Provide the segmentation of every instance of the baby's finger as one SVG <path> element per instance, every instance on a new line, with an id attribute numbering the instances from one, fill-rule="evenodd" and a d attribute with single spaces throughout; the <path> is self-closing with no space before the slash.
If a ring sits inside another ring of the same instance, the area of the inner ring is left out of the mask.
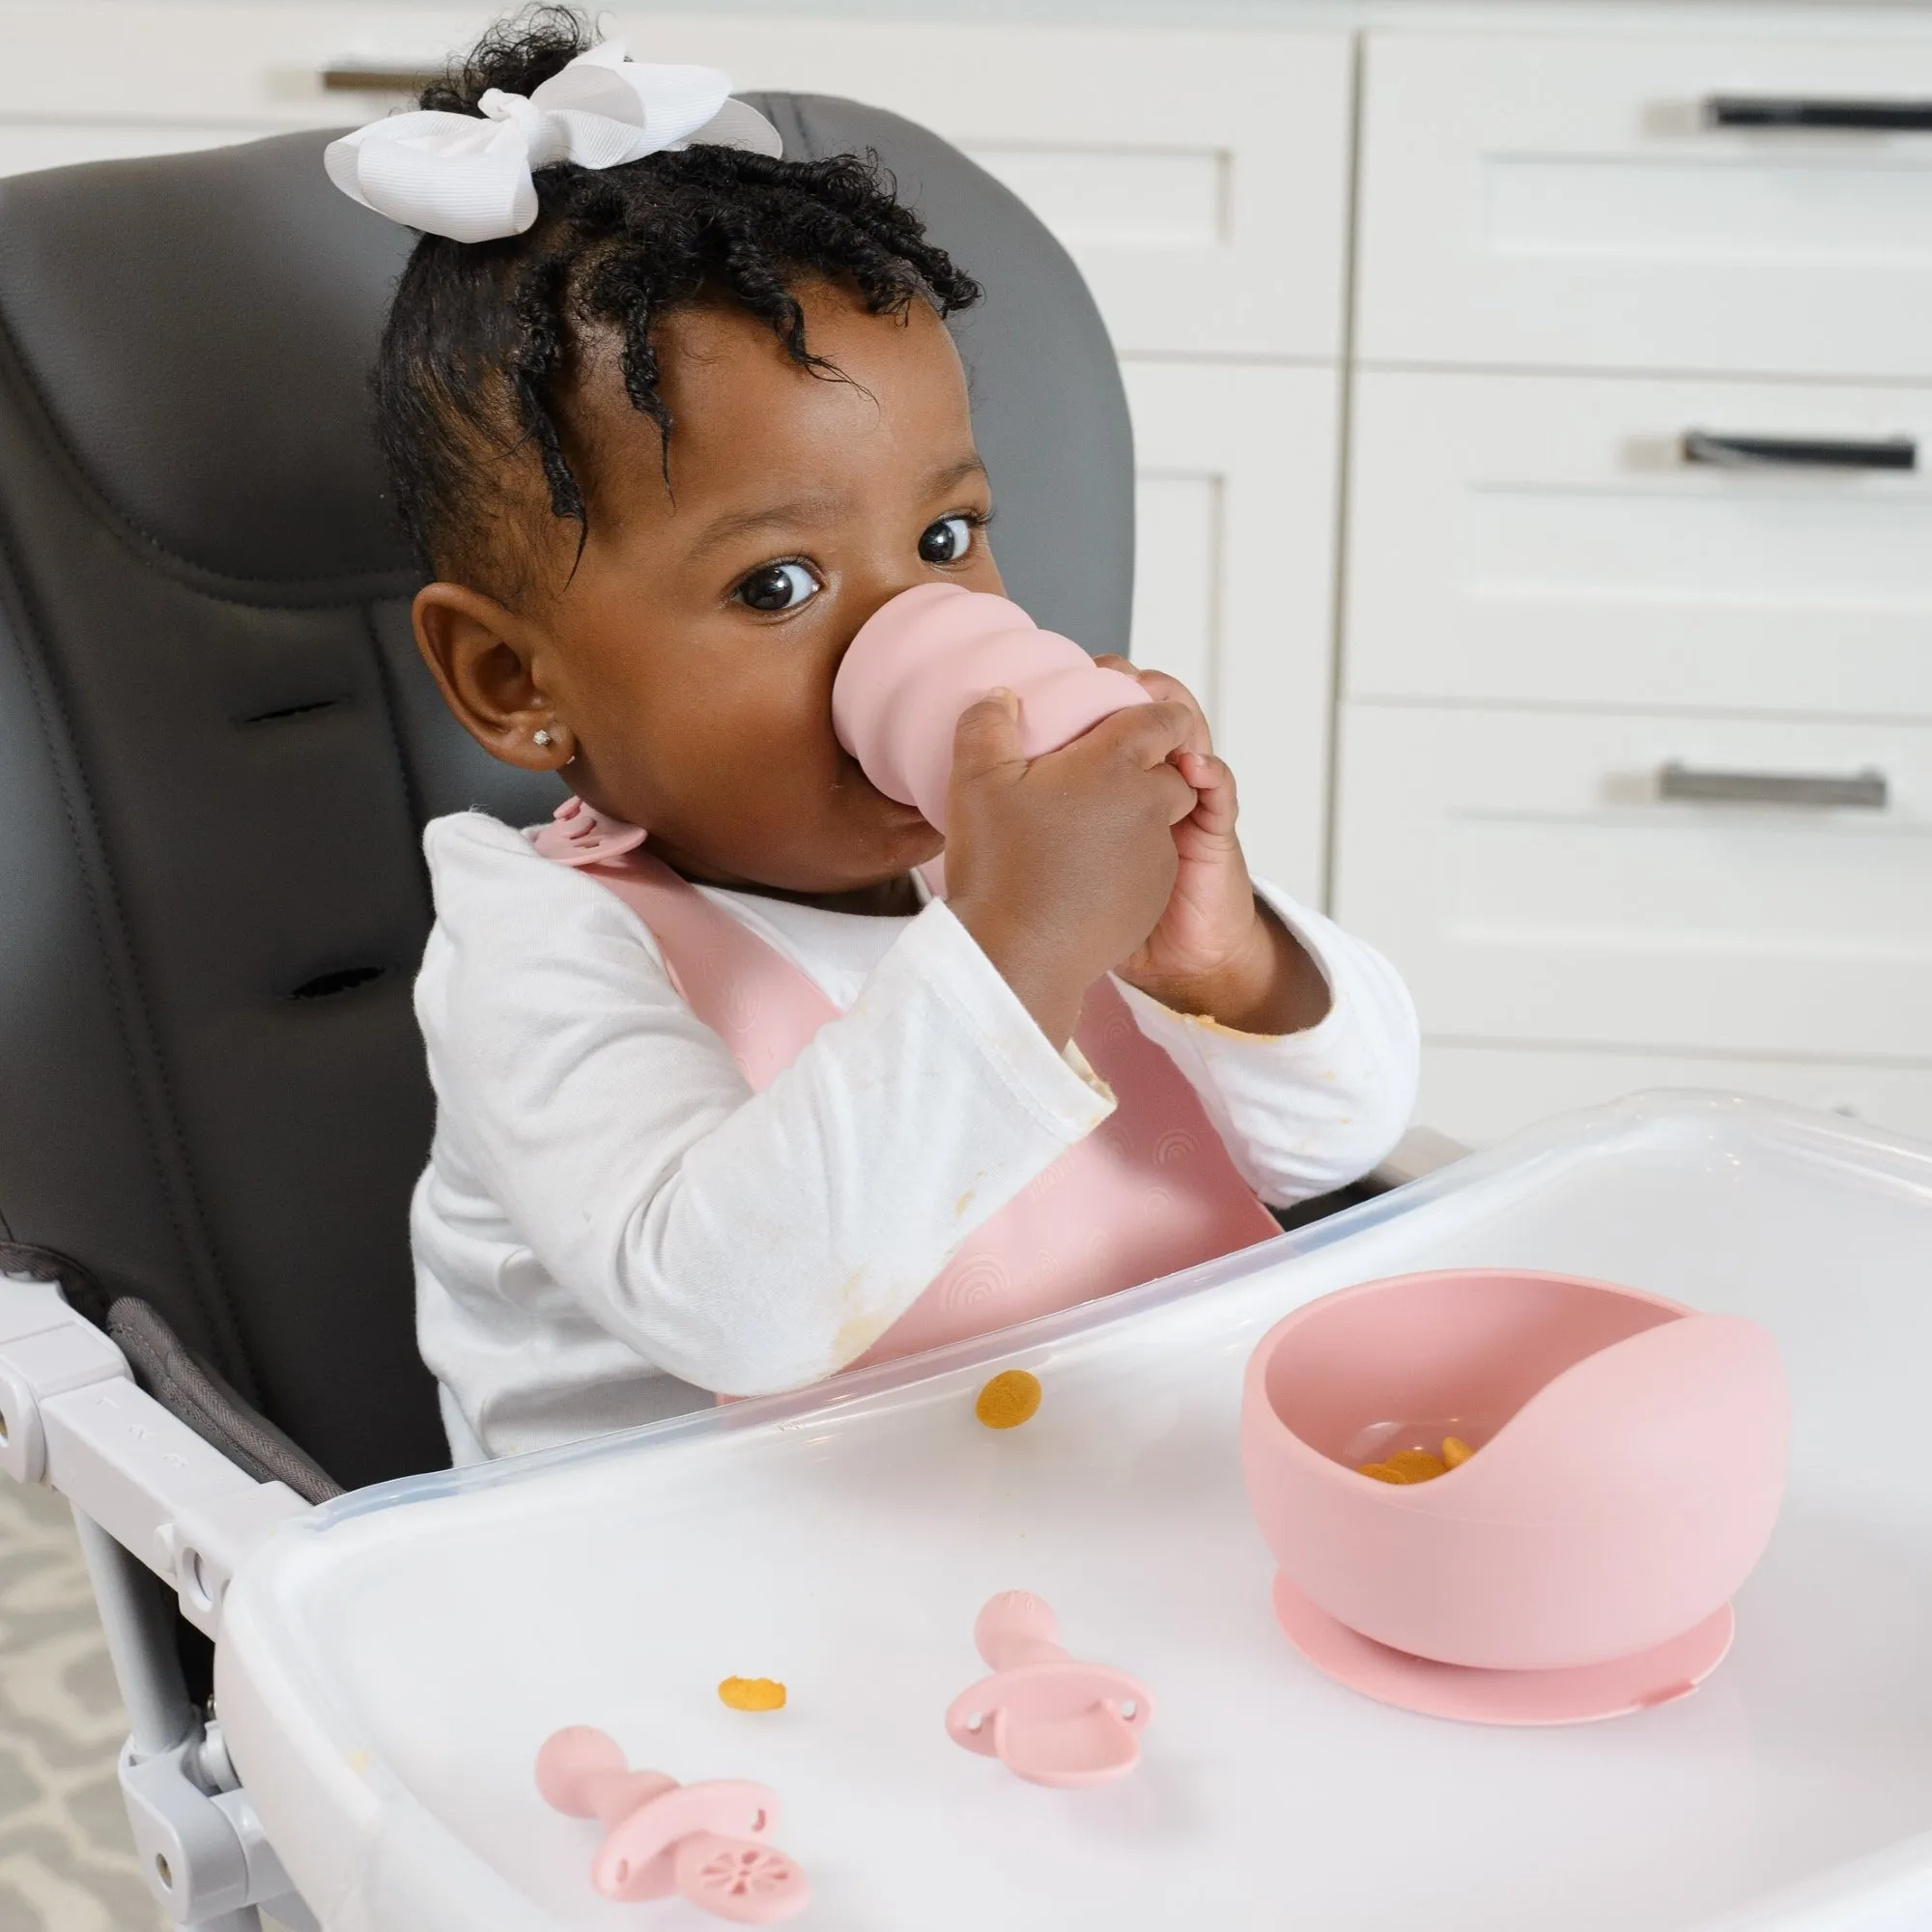
<path id="1" fill-rule="evenodd" d="M 1187 687 L 1169 673 L 1156 669 L 1141 669 L 1124 658 L 1109 655 L 1094 660 L 1101 666 L 1132 676 L 1150 696 L 1158 701 L 1179 701 L 1189 707 L 1197 721 L 1198 730 L 1187 746 L 1189 750 L 1205 753 L 1211 752 L 1211 733 L 1203 708 Z"/>
<path id="2" fill-rule="evenodd" d="M 1009 767 L 1017 775 L 1027 764 L 1018 730 L 1019 699 L 1009 689 L 1000 688 L 965 709 L 955 728 L 952 782 L 975 779 Z"/>
<path id="3" fill-rule="evenodd" d="M 1174 826 L 1193 817 L 1199 808 L 1199 794 L 1172 760 L 1164 760 L 1150 771 L 1148 777 L 1157 787 L 1165 808 L 1168 825 Z"/>
<path id="4" fill-rule="evenodd" d="M 1122 752 L 1149 767 L 1168 761 L 1176 753 L 1187 750 L 1197 724 L 1195 714 L 1182 702 L 1159 700 L 1144 705 L 1132 705 L 1095 724 L 1084 742 Z"/>
<path id="5" fill-rule="evenodd" d="M 1232 833 L 1238 814 L 1237 789 L 1232 769 L 1218 756 L 1192 752 L 1179 753 L 1174 763 L 1197 794 L 1197 807 L 1192 818 L 1199 830 L 1216 837 Z"/>

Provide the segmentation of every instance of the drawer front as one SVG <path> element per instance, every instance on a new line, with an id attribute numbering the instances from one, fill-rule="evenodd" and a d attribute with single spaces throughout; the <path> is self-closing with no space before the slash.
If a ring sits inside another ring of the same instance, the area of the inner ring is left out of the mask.
<path id="1" fill-rule="evenodd" d="M 1334 357 L 1340 351 L 1352 88 L 1352 40 L 1345 33 L 1119 30 L 619 11 L 607 18 L 639 58 L 718 65 L 740 86 L 838 94 L 880 104 L 920 122 L 961 146 L 1031 205 L 1078 260 L 1121 351 Z M 44 166 L 95 155 L 156 151 L 305 125 L 343 125 L 385 111 L 399 97 L 324 91 L 325 69 L 437 68 L 502 9 L 393 5 L 16 4 L 0 0 L 0 167 Z M 97 50 L 104 32 L 117 51 L 104 66 Z"/>
<path id="2" fill-rule="evenodd" d="M 1428 1035 L 1492 1042 L 1537 1041 L 1709 1053 L 1932 1062 L 1932 726 L 1464 710 L 1355 702 L 1344 707 L 1336 896 L 1339 919 L 1388 952 L 1408 979 Z"/>
<path id="3" fill-rule="evenodd" d="M 1355 379 L 1350 525 L 1348 686 L 1354 696 L 1438 696 L 1488 701 L 1932 717 L 1932 388 L 1364 370 Z"/>
<path id="4" fill-rule="evenodd" d="M 1056 234 L 1080 265 L 1120 351 L 1328 358 L 1341 353 L 1353 55 L 1348 34 L 836 23 L 758 21 L 738 30 L 744 46 L 730 70 L 780 86 L 839 92 L 894 108 L 941 132 L 1008 184 Z M 689 33 L 692 47 L 709 43 L 709 25 Z"/>
<path id="5" fill-rule="evenodd" d="M 1932 1142 L 1932 1067 L 1791 1060 L 1701 1058 L 1547 1047 L 1509 1047 L 1431 1040 L 1424 1045 L 1417 1119 L 1472 1145 L 1486 1145 L 1560 1112 L 1596 1105 L 1640 1090 L 1683 1087 L 1742 1094 L 1831 1113 Z"/>
<path id="6" fill-rule="evenodd" d="M 1807 38 L 1768 28 L 1753 39 L 1696 41 L 1662 32 L 1614 39 L 1374 34 L 1369 37 L 1363 143 L 1359 353 L 1375 360 L 1908 377 L 1932 375 L 1932 130 L 1711 125 L 1709 104 L 1728 98 L 1746 114 L 1798 107 L 1848 119 L 1890 102 L 1915 110 L 1895 119 L 1931 120 L 1932 39 Z"/>
<path id="7" fill-rule="evenodd" d="M 1334 370 L 1173 362 L 1126 363 L 1137 461 L 1137 560 L 1132 649 L 1137 663 L 1170 671 L 1191 687 L 1209 715 L 1218 748 L 1238 776 L 1243 846 L 1255 870 L 1308 903 L 1321 904 L 1324 860 L 1331 680 L 1338 376 Z"/>

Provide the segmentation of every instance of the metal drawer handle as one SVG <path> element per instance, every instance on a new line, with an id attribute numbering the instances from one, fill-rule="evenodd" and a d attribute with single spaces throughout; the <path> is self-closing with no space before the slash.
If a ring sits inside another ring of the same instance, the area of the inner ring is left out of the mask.
<path id="1" fill-rule="evenodd" d="M 1704 99 L 1703 117 L 1707 127 L 1872 131 L 1932 131 L 1932 101 L 1873 99 L 1824 99 L 1719 95 Z"/>
<path id="2" fill-rule="evenodd" d="M 1889 782 L 1885 773 L 1869 769 L 1851 776 L 1813 775 L 1696 769 L 1674 760 L 1660 767 L 1659 795 L 1663 799 L 1884 810 L 1889 803 Z"/>
<path id="3" fill-rule="evenodd" d="M 1692 429 L 1682 433 L 1681 455 L 1685 463 L 1735 468 L 1761 467 L 1797 467 L 1896 471 L 1916 471 L 1918 452 L 1916 439 L 1901 436 L 1880 439 L 1773 437 L 1727 434 Z"/>
<path id="4" fill-rule="evenodd" d="M 319 76 L 322 88 L 328 92 L 418 95 L 430 84 L 444 77 L 441 71 L 392 66 L 359 65 L 342 61 L 324 68 Z"/>

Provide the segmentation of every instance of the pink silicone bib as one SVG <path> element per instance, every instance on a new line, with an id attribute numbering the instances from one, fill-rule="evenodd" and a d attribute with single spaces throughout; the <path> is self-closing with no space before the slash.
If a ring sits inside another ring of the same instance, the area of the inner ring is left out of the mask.
<path id="1" fill-rule="evenodd" d="M 1118 1098 L 1118 1112 L 1094 1134 L 1068 1151 L 965 1241 L 938 1277 L 859 1362 L 869 1363 L 919 1351 L 1077 1304 L 1183 1268 L 1276 1235 L 1276 1223 L 1236 1172 L 1193 1089 L 1168 1055 L 1141 1033 L 1118 989 L 1104 979 L 1087 996 L 1075 1040 Z M 761 1091 L 838 1010 L 806 976 L 740 923 L 639 848 L 642 835 L 572 799 L 532 839 L 539 853 L 584 870 L 626 903 L 653 934 L 681 997 L 724 1044 L 753 1091 Z"/>

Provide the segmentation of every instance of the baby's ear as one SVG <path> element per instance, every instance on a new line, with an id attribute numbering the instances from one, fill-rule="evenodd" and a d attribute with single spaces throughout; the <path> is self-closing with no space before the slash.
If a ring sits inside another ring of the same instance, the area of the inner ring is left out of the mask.
<path id="1" fill-rule="evenodd" d="M 540 639 L 530 621 L 483 593 L 454 582 L 438 582 L 425 585 L 414 598 L 412 620 L 418 648 L 451 711 L 483 748 L 499 760 L 526 770 L 554 770 L 568 760 L 574 749 L 534 675 L 533 665 Z"/>

